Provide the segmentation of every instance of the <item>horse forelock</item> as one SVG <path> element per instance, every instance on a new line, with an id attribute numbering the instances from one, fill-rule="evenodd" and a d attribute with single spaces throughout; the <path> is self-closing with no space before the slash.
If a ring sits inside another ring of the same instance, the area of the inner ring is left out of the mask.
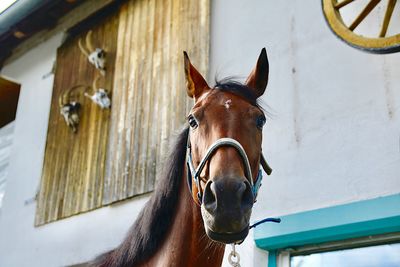
<path id="1" fill-rule="evenodd" d="M 228 92 L 236 95 L 242 98 L 249 103 L 254 106 L 258 107 L 266 116 L 270 117 L 273 115 L 268 111 L 266 111 L 270 109 L 269 108 L 263 101 L 260 101 L 260 98 L 256 96 L 256 95 L 252 89 L 246 85 L 234 79 L 234 77 L 228 77 L 221 80 L 216 79 L 215 83 L 216 83 L 214 87 L 213 86 L 213 90 L 219 90 L 224 92 Z"/>
<path id="2" fill-rule="evenodd" d="M 216 84 L 214 87 L 214 89 L 232 93 L 239 96 L 244 99 L 252 105 L 257 106 L 257 97 L 251 88 L 250 88 L 244 84 L 243 84 L 231 77 L 230 77 L 220 80 L 216 80 Z"/>

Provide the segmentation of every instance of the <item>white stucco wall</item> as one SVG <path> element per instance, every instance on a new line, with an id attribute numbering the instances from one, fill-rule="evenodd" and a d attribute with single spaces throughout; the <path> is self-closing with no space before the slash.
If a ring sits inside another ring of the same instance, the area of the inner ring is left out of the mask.
<path id="1" fill-rule="evenodd" d="M 252 220 L 287 214 L 398 193 L 400 189 L 400 54 L 376 55 L 361 52 L 339 41 L 328 28 L 323 17 L 320 1 L 263 1 L 220 0 L 213 1 L 212 12 L 210 78 L 217 72 L 221 77 L 234 74 L 246 77 L 254 65 L 262 47 L 267 47 L 270 65 L 270 78 L 267 91 L 262 98 L 272 115 L 264 129 L 263 151 L 274 171 L 271 177 L 266 176 L 253 212 Z M 239 248 L 243 266 L 266 266 L 267 254 L 256 248 L 249 237 Z M 399 27 L 400 18 L 393 16 L 393 22 Z M 224 266 L 229 266 L 225 260 Z"/>
<path id="2" fill-rule="evenodd" d="M 328 29 L 323 19 L 319 1 L 264 1 L 219 0 L 212 1 L 210 77 L 232 75 L 246 76 L 254 65 L 262 47 L 267 47 L 270 64 L 270 80 L 266 94 L 262 98 L 272 115 L 265 128 L 263 150 L 274 171 L 271 177 L 266 176 L 253 212 L 253 220 L 382 196 L 400 192 L 400 83 L 399 66 L 400 54 L 384 55 L 367 54 L 354 49 L 339 41 Z M 41 78 L 51 70 L 62 37 L 61 33 L 4 67 L 2 73 L 22 84 L 14 134 L 14 141 L 5 196 L 0 221 L 0 267 L 29 266 L 60 266 L 82 262 L 119 243 L 147 198 L 146 196 L 76 216 L 37 228 L 33 227 L 35 208 L 34 197 L 39 186 L 44 153 L 53 77 Z M 239 248 L 242 266 L 267 266 L 267 254 L 255 248 L 251 234 Z"/>

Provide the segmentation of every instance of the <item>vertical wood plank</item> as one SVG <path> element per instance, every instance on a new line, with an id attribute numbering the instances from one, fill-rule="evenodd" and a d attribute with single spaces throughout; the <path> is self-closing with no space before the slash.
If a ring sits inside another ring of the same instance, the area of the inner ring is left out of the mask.
<path id="1" fill-rule="evenodd" d="M 121 105 L 112 109 L 111 128 L 107 153 L 105 184 L 103 194 L 103 201 L 104 205 L 130 197 L 152 191 L 161 169 L 156 167 L 162 164 L 162 157 L 166 152 L 171 136 L 186 122 L 186 116 L 192 101 L 187 98 L 184 79 L 182 51 L 187 50 L 193 62 L 203 74 L 207 76 L 209 41 L 209 0 L 138 0 L 127 2 L 122 6 L 119 17 L 118 53 L 115 70 L 117 74 L 114 84 L 115 92 L 114 97 L 121 98 L 112 100 Z M 121 90 L 128 90 L 125 92 L 117 92 Z"/>

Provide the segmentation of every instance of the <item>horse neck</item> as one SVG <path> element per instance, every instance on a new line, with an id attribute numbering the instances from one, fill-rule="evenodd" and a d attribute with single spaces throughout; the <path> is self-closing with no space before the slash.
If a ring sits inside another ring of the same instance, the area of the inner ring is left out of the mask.
<path id="1" fill-rule="evenodd" d="M 176 212 L 172 221 L 171 229 L 167 235 L 160 249 L 153 258 L 148 266 L 191 266 L 195 267 L 200 266 L 206 266 L 213 267 L 221 266 L 224 253 L 225 245 L 214 242 L 208 238 L 205 232 L 201 215 L 200 208 L 196 205 L 191 196 L 187 187 L 185 174 L 180 184 L 179 191 L 179 198 L 176 209 Z M 183 172 L 186 174 L 186 170 Z"/>

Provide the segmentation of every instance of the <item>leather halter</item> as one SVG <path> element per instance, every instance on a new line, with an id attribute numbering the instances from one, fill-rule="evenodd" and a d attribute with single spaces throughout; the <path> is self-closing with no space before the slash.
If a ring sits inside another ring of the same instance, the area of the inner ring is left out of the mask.
<path id="1" fill-rule="evenodd" d="M 261 168 L 259 169 L 255 183 L 253 183 L 253 178 L 249 161 L 246 153 L 244 149 L 240 143 L 236 140 L 231 138 L 223 138 L 219 139 L 212 144 L 207 150 L 204 156 L 197 167 L 196 169 L 193 163 L 192 156 L 190 140 L 190 136 L 189 134 L 187 145 L 187 152 L 186 161 L 188 169 L 187 176 L 187 181 L 190 193 L 192 194 L 192 177 L 195 182 L 198 189 L 197 197 L 201 205 L 203 195 L 200 183 L 200 176 L 207 162 L 212 156 L 215 151 L 220 147 L 227 146 L 234 147 L 238 152 L 241 157 L 244 164 L 246 180 L 250 183 L 255 203 L 257 197 L 258 191 L 261 185 L 262 177 L 262 172 Z M 269 176 L 272 172 L 272 170 L 266 161 L 262 153 L 261 152 L 260 159 L 260 165 Z"/>

